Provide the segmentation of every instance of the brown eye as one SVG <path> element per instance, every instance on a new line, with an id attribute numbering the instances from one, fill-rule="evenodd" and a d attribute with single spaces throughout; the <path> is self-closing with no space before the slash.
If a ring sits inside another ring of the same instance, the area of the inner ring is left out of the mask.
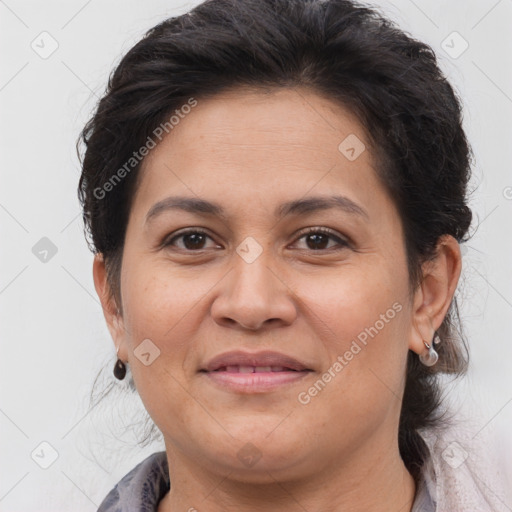
<path id="1" fill-rule="evenodd" d="M 334 240 L 339 247 L 344 248 L 349 246 L 348 242 L 338 236 L 332 231 L 326 228 L 313 228 L 302 234 L 298 240 L 305 239 L 307 248 L 315 251 L 328 250 L 334 247 L 327 247 L 329 243 L 329 240 Z"/>
<path id="2" fill-rule="evenodd" d="M 211 237 L 204 231 L 196 229 L 186 231 L 174 236 L 170 239 L 164 243 L 164 247 L 171 246 L 175 246 L 181 249 L 188 250 L 192 251 L 205 249 L 204 245 L 207 239 L 211 239 Z M 174 242 L 181 239 L 182 241 L 182 246 L 177 246 Z"/>

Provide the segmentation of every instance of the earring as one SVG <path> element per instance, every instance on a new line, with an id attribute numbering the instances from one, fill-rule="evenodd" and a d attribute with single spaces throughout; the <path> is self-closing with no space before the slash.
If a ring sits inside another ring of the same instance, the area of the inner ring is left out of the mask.
<path id="1" fill-rule="evenodd" d="M 115 377 L 120 380 L 124 380 L 126 373 L 126 366 L 124 362 L 118 357 L 118 358 L 115 364 L 113 372 Z M 117 354 L 119 350 L 119 347 L 116 352 Z"/>
<path id="2" fill-rule="evenodd" d="M 432 345 L 434 344 L 430 345 L 423 339 L 424 346 L 428 349 L 428 353 L 426 354 L 423 353 L 419 355 L 419 359 L 424 365 L 429 367 L 435 365 L 437 362 L 439 357 L 438 354 Z M 437 334 L 434 338 L 434 343 L 436 344 L 440 342 L 440 338 Z"/>

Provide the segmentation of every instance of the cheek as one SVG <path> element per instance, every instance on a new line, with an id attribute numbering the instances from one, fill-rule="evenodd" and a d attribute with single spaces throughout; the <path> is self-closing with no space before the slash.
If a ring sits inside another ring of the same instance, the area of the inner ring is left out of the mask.
<path id="1" fill-rule="evenodd" d="M 170 416 L 177 429 L 186 429 L 186 410 L 191 398 L 186 392 L 188 385 L 183 374 L 183 365 L 187 352 L 187 342 L 190 338 L 186 321 L 190 306 L 175 293 L 171 293 L 162 280 L 143 284 L 133 279 L 126 289 L 126 295 L 131 297 L 126 309 L 129 320 L 127 327 L 127 340 L 129 344 L 129 363 L 137 391 L 148 413 L 158 426 L 166 425 Z"/>
<path id="2" fill-rule="evenodd" d="M 302 285 L 303 292 L 299 292 L 305 305 L 304 314 L 310 311 L 325 325 L 326 332 L 331 334 L 331 343 L 339 343 L 341 349 L 345 346 L 346 342 L 367 331 L 376 324 L 377 332 L 384 334 L 392 330 L 394 324 L 395 330 L 401 324 L 395 320 L 401 318 L 407 291 L 406 284 L 406 277 L 387 269 L 381 265 L 367 265 L 358 267 L 344 267 L 336 271 L 336 275 L 330 274 L 323 279 L 312 278 L 304 281 Z M 360 338 L 364 340 L 364 333 Z M 371 329 L 375 337 L 375 331 Z"/>
<path id="3" fill-rule="evenodd" d="M 128 360 L 137 389 L 146 407 L 153 418 L 162 410 L 178 412 L 182 403 L 190 402 L 190 396 L 184 391 L 189 386 L 186 380 L 194 369 L 200 348 L 194 342 L 208 313 L 208 305 L 206 299 L 211 288 L 222 276 L 210 274 L 206 272 L 189 272 L 185 269 L 180 271 L 180 275 L 167 264 L 159 262 L 147 262 L 140 256 L 126 260 L 122 284 L 123 303 L 126 322 L 127 341 L 129 350 Z M 141 353 L 140 347 L 149 339 L 157 348 L 158 356 L 153 359 L 150 344 L 151 362 L 147 367 L 136 355 Z M 204 331 L 199 337 L 204 343 L 208 342 L 208 331 Z"/>
<path id="4" fill-rule="evenodd" d="M 356 396 L 355 402 L 368 398 L 369 402 L 382 393 L 392 396 L 387 386 L 396 394 L 400 394 L 408 347 L 406 336 L 408 310 L 406 306 L 407 288 L 407 276 L 381 265 L 375 265 L 362 269 L 340 269 L 339 278 L 307 282 L 304 290 L 307 290 L 304 312 L 309 318 L 308 322 L 315 325 L 316 333 L 321 340 L 328 355 L 330 373 L 337 376 L 332 380 L 338 382 L 339 386 L 326 386 L 331 388 L 330 392 L 338 392 L 344 394 L 343 400 Z M 337 360 L 339 365 L 333 367 Z"/>
<path id="5" fill-rule="evenodd" d="M 407 345 L 404 341 L 407 311 L 401 292 L 402 288 L 397 281 L 391 287 L 390 279 L 383 277 L 379 280 L 375 272 L 370 282 L 363 277 L 356 279 L 353 273 L 350 279 L 340 279 L 335 283 L 314 287 L 310 285 L 308 289 L 314 293 L 307 305 L 315 314 L 310 317 L 316 317 L 317 335 L 321 337 L 328 356 L 326 366 L 311 387 L 302 390 L 301 403 L 308 418 L 314 418 L 315 429 L 320 425 L 327 439 L 343 437 L 352 440 L 354 446 L 363 443 L 385 424 L 391 413 L 398 416 L 401 402 L 400 397 L 403 389 L 407 351 Z"/>
<path id="6" fill-rule="evenodd" d="M 207 278 L 207 273 L 188 277 L 182 276 L 187 271 L 182 271 L 181 276 L 169 271 L 169 267 L 158 263 L 147 262 L 142 265 L 126 265 L 127 270 L 123 285 L 123 300 L 128 318 L 129 337 L 133 349 L 143 338 L 150 338 L 158 341 L 160 350 L 165 353 L 167 344 L 172 344 L 173 351 L 179 350 L 184 344 L 184 340 L 189 339 L 187 329 L 192 327 L 190 318 L 195 315 L 196 308 L 201 308 L 201 299 L 206 296 L 211 285 Z"/>

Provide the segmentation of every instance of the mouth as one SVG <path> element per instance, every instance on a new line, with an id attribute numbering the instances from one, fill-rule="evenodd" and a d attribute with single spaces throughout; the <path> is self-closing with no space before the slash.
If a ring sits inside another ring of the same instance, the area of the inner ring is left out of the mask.
<path id="1" fill-rule="evenodd" d="M 223 354 L 214 358 L 203 368 L 198 371 L 209 378 L 209 382 L 224 390 L 241 393 L 260 393 L 267 392 L 286 385 L 290 385 L 302 379 L 314 371 L 304 363 L 290 356 L 274 352 L 268 352 L 250 353 L 237 351 Z"/>
<path id="2" fill-rule="evenodd" d="M 286 372 L 290 371 L 294 372 L 299 371 L 293 369 L 282 366 L 261 366 L 239 365 L 232 365 L 228 366 L 223 366 L 213 371 L 218 372 L 243 373 L 253 373 Z"/>
<path id="3" fill-rule="evenodd" d="M 288 355 L 272 351 L 262 351 L 253 353 L 242 351 L 233 351 L 223 353 L 211 359 L 200 371 L 212 372 L 217 370 L 246 373 L 250 373 L 292 371 L 300 371 L 311 370 L 308 366 L 308 364 Z"/>

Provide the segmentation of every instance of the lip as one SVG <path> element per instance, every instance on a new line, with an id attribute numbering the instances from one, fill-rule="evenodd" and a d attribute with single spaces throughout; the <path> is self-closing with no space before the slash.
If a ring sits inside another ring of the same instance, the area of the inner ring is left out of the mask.
<path id="1" fill-rule="evenodd" d="M 222 389 L 234 392 L 245 393 L 264 393 L 280 387 L 290 385 L 301 380 L 313 371 L 304 363 L 290 356 L 276 352 L 268 351 L 253 353 L 234 351 L 221 354 L 213 358 L 200 372 L 214 384 Z M 257 372 L 250 373 L 248 367 L 260 367 Z M 240 373 L 240 366 L 244 367 Z"/>

